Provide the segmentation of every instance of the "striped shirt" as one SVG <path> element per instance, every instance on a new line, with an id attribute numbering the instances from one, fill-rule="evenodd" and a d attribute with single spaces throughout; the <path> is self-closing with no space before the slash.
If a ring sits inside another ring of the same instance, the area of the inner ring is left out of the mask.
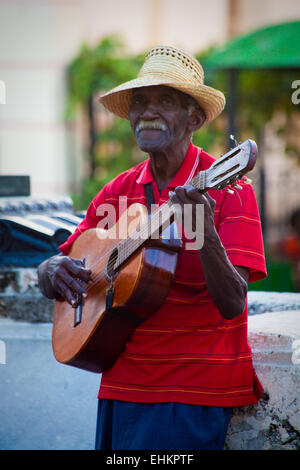
<path id="1" fill-rule="evenodd" d="M 156 313 L 137 327 L 127 344 L 124 351 L 111 369 L 103 373 L 98 397 L 143 403 L 170 402 L 217 406 L 239 406 L 257 403 L 263 390 L 253 367 L 251 350 L 247 340 L 247 305 L 244 312 L 232 320 L 227 320 L 222 317 L 207 290 L 201 263 L 197 250 L 186 249 L 187 240 L 183 234 L 183 244 L 179 254 L 175 276 L 167 299 Z M 215 225 L 222 243 L 232 264 L 249 268 L 249 283 L 266 277 L 266 269 L 260 219 L 253 187 L 240 180 L 241 189 L 236 189 L 233 195 L 223 190 L 209 190 L 209 194 L 216 200 Z M 155 203 L 160 205 L 168 200 L 168 192 L 178 186 L 186 184 L 200 171 L 209 168 L 215 159 L 207 153 L 190 143 L 186 156 L 177 174 L 168 186 L 160 194 L 154 180 L 149 159 L 121 174 L 103 188 L 90 204 L 85 218 L 76 230 L 60 248 L 63 253 L 67 254 L 73 242 L 82 231 L 96 226 L 99 220 L 95 210 L 103 203 L 112 203 L 119 218 L 119 196 L 127 196 L 129 204 L 139 202 L 147 206 L 144 184 L 152 182 Z"/>

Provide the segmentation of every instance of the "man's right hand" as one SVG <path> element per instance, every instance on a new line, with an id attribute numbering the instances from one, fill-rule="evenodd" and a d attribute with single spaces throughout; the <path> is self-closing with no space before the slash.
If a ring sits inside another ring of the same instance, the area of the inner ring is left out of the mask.
<path id="1" fill-rule="evenodd" d="M 40 289 L 44 296 L 52 299 L 61 297 L 67 301 L 72 307 L 76 307 L 78 304 L 78 297 L 87 295 L 86 291 L 80 281 L 83 281 L 87 283 L 91 280 L 91 270 L 84 268 L 83 263 L 79 260 L 65 256 L 60 255 L 56 255 L 43 262 L 38 268 L 38 277 Z"/>

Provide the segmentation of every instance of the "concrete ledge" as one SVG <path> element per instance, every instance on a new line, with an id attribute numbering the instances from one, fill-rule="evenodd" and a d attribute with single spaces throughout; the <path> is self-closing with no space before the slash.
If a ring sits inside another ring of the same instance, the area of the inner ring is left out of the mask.
<path id="1" fill-rule="evenodd" d="M 16 320 L 23 320 L 31 322 L 52 322 L 54 306 L 54 301 L 45 298 L 41 295 L 20 294 L 16 295 L 0 295 L 0 318 L 10 318 Z"/>
<path id="2" fill-rule="evenodd" d="M 32 322 L 52 322 L 53 314 L 54 301 L 46 299 L 41 295 L 38 284 L 36 268 L 10 268 L 0 267 L 0 317 L 4 317 Z M 300 293 L 283 293 L 271 292 L 249 291 L 248 296 L 248 310 L 250 316 L 267 312 L 293 310 L 300 310 Z"/>
<path id="3" fill-rule="evenodd" d="M 33 322 L 52 322 L 53 314 L 54 301 L 45 298 L 41 295 L 38 284 L 36 268 L 2 268 L 0 270 L 0 317 L 11 318 L 17 320 L 23 320 Z"/>
<path id="4" fill-rule="evenodd" d="M 263 315 L 256 315 L 249 317 L 249 343 L 252 349 L 255 370 L 264 388 L 264 395 L 258 404 L 251 406 L 235 408 L 232 417 L 226 442 L 226 448 L 234 450 L 281 450 L 285 449 L 292 450 L 300 449 L 300 311 L 292 311 L 270 312 Z"/>
<path id="5" fill-rule="evenodd" d="M 300 310 L 300 293 L 296 293 L 286 292 L 285 293 L 279 292 L 250 291 L 249 291 L 248 294 L 248 311 L 249 315 L 258 314 L 268 312 L 280 311 L 293 310 Z"/>

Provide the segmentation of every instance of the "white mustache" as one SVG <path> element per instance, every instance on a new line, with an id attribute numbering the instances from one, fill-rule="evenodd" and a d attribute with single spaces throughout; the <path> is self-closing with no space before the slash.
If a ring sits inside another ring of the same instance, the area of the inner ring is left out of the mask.
<path id="1" fill-rule="evenodd" d="M 157 120 L 140 120 L 137 126 L 136 127 L 136 133 L 137 133 L 144 129 L 148 128 L 152 129 L 156 129 L 164 131 L 168 129 L 167 128 L 166 125 L 162 122 L 160 120 L 156 119 Z"/>

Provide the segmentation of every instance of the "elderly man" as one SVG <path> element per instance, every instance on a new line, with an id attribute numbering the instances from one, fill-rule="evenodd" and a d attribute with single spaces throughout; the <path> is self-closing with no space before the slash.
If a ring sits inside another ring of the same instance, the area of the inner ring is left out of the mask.
<path id="1" fill-rule="evenodd" d="M 168 200 L 181 205 L 190 204 L 194 209 L 201 203 L 204 207 L 204 225 L 197 227 L 194 210 L 193 231 L 204 230 L 204 243 L 200 250 L 185 249 L 189 234 L 183 233 L 183 245 L 180 251 L 174 280 L 166 301 L 154 315 L 137 327 L 119 358 L 109 370 L 103 373 L 98 397 L 99 401 L 96 440 L 96 449 L 223 449 L 232 407 L 257 403 L 263 390 L 253 368 L 251 352 L 247 340 L 247 283 L 264 278 L 266 272 L 260 222 L 253 188 L 240 180 L 240 187 L 232 195 L 224 190 L 210 190 L 203 195 L 188 184 L 196 173 L 209 167 L 216 159 L 192 144 L 192 134 L 223 111 L 225 100 L 222 93 L 203 84 L 203 69 L 196 59 L 173 47 L 157 47 L 150 50 L 138 78 L 117 87 L 100 98 L 104 106 L 117 115 L 129 120 L 139 148 L 148 154 L 149 158 L 117 177 L 103 188 L 90 205 L 84 220 L 66 242 L 60 248 L 63 255 L 53 256 L 39 267 L 39 281 L 42 292 L 49 298 L 62 297 L 75 306 L 79 294 L 85 295 L 85 289 L 78 280 L 89 282 L 91 272 L 83 267 L 80 262 L 67 256 L 74 240 L 86 229 L 96 227 L 100 219 L 96 209 L 106 202 L 113 203 L 118 211 L 118 196 L 127 196 L 129 204 L 135 202 L 147 203 L 145 188 L 151 182 L 153 201 L 159 205 Z"/>

